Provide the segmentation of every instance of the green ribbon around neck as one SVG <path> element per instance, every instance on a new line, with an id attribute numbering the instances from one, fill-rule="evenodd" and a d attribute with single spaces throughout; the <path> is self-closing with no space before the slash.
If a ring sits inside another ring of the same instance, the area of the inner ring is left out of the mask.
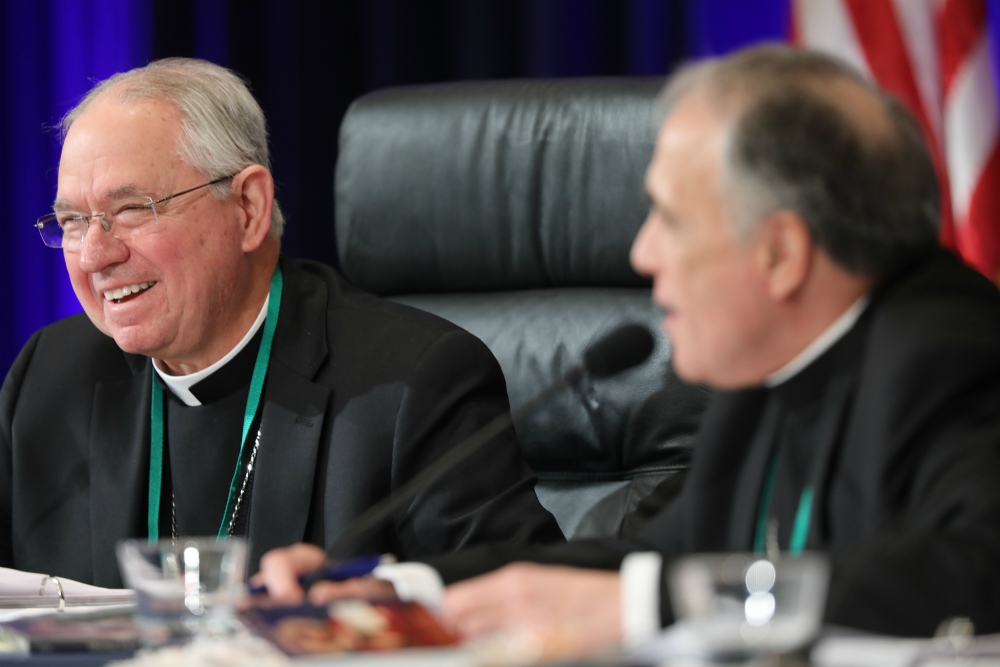
<path id="1" fill-rule="evenodd" d="M 768 467 L 760 500 L 754 543 L 754 551 L 758 554 L 764 554 L 767 550 L 767 533 L 770 514 L 770 509 L 779 461 L 776 455 L 771 461 Z M 802 492 L 792 528 L 792 532 L 789 545 L 789 552 L 793 555 L 801 554 L 805 548 L 810 528 L 814 490 L 812 485 L 807 484 Z"/>
<path id="2" fill-rule="evenodd" d="M 255 363 L 245 410 L 239 452 L 229 490 L 226 507 L 218 533 L 220 539 L 229 536 L 228 528 L 239 483 L 239 476 L 245 444 L 261 400 L 274 335 L 280 310 L 283 282 L 282 271 L 279 263 L 271 278 L 268 307 L 263 326 L 263 334 Z M 159 520 L 162 489 L 164 420 L 163 413 L 164 396 L 154 371 L 152 375 L 149 488 L 148 505 L 148 540 L 153 541 L 159 540 Z"/>

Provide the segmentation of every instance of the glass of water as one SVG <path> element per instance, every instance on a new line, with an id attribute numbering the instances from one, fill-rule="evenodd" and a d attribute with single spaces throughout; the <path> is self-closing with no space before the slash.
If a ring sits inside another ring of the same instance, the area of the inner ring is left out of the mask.
<path id="1" fill-rule="evenodd" d="M 236 608 L 245 590 L 246 544 L 243 539 L 190 538 L 155 542 L 125 541 L 117 545 L 117 556 L 125 584 L 136 592 L 136 622 L 143 645 L 152 647 L 184 643 L 194 638 L 228 636 L 238 628 Z"/>
<path id="2" fill-rule="evenodd" d="M 688 556 L 674 562 L 669 573 L 669 590 L 673 607 L 696 652 L 711 655 L 742 655 L 760 653 L 782 653 L 798 649 L 812 639 L 820 629 L 829 574 L 829 564 L 821 554 L 808 553 L 771 560 L 760 555 L 735 553 Z"/>

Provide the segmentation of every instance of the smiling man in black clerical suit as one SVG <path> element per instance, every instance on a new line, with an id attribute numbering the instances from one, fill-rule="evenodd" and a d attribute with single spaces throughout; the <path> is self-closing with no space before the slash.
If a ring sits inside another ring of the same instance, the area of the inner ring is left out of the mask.
<path id="1" fill-rule="evenodd" d="M 826 611 L 827 622 L 887 633 L 929 635 L 946 617 L 969 616 L 980 632 L 1000 632 L 1000 291 L 937 245 L 940 205 L 935 172 L 918 126 L 898 103 L 841 63 L 818 53 L 771 45 L 693 66 L 671 81 L 665 94 L 671 110 L 660 130 L 645 180 L 651 210 L 632 247 L 632 265 L 653 279 L 653 300 L 663 308 L 677 375 L 718 389 L 702 419 L 685 488 L 627 539 L 572 543 L 544 548 L 484 546 L 430 561 L 438 580 L 420 591 L 421 599 L 440 602 L 449 621 L 469 635 L 532 622 L 539 631 L 551 630 L 576 649 L 647 637 L 674 618 L 662 575 L 671 558 L 695 552 L 815 550 L 828 554 L 832 573 Z M 314 567 L 324 555 L 311 547 L 294 547 L 265 556 L 262 574 L 276 597 L 299 599 L 294 571 Z M 352 591 L 391 592 L 388 582 L 366 578 L 342 586 Z M 343 594 L 337 584 L 321 583 L 310 592 L 316 599 Z"/>
<path id="2" fill-rule="evenodd" d="M 249 539 L 252 571 L 263 551 L 301 541 L 327 546 L 353 519 L 508 407 L 504 378 L 496 361 L 479 339 L 432 315 L 383 301 L 354 288 L 329 266 L 279 257 L 283 219 L 274 197 L 263 114 L 241 79 L 224 69 L 203 61 L 169 58 L 100 83 L 66 118 L 54 212 L 36 223 L 45 244 L 62 250 L 74 289 L 85 312 L 40 330 L 25 345 L 0 390 L 0 565 L 109 586 L 121 585 L 113 547 L 119 539 L 203 535 L 245 535 Z M 429 557 L 483 541 L 560 541 L 563 535 L 534 495 L 533 475 L 523 462 L 514 435 L 510 433 L 420 493 L 384 530 L 353 545 L 359 553 L 393 552 L 405 558 Z"/>

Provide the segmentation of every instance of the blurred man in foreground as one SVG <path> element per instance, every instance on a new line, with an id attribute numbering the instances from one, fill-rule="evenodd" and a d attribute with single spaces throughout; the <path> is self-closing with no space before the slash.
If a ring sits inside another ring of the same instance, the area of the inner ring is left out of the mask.
<path id="1" fill-rule="evenodd" d="M 98 85 L 67 115 L 54 212 L 36 223 L 45 244 L 61 249 L 74 290 L 85 312 L 40 330 L 25 345 L 0 390 L 0 565 L 119 587 L 115 543 L 127 538 L 240 535 L 249 539 L 251 571 L 265 550 L 304 541 L 328 547 L 354 518 L 435 461 L 478 427 L 509 409 L 501 367 L 482 342 L 450 323 L 422 311 L 382 301 L 351 286 L 329 266 L 279 256 L 283 219 L 275 202 L 263 113 L 244 83 L 231 72 L 203 60 L 170 59 L 112 77 Z M 392 551 L 409 558 L 428 557 L 482 541 L 562 541 L 561 531 L 533 494 L 534 477 L 523 461 L 514 434 L 510 434 L 429 487 L 383 530 L 345 546 L 345 552 Z"/>
<path id="2" fill-rule="evenodd" d="M 762 47 L 692 67 L 671 81 L 665 94 L 671 112 L 661 128 L 646 180 L 651 210 L 632 247 L 632 266 L 654 279 L 653 299 L 667 312 L 663 323 L 674 344 L 674 366 L 682 379 L 712 385 L 717 391 L 704 418 L 684 490 L 630 539 L 581 542 L 550 548 L 481 547 L 429 562 L 440 586 L 399 593 L 441 604 L 445 617 L 469 636 L 525 623 L 569 633 L 585 646 L 640 640 L 675 619 L 664 585 L 664 564 L 680 554 L 733 551 L 824 551 L 831 560 L 832 576 L 826 611 L 827 622 L 889 633 L 927 635 L 947 616 L 969 616 L 980 632 L 1000 629 L 1000 292 L 937 245 L 940 202 L 934 170 L 918 127 L 902 107 L 838 61 L 786 47 Z M 288 601 L 300 598 L 293 574 L 315 566 L 325 556 L 315 549 L 296 547 L 265 556 L 263 573 L 273 594 Z M 346 585 L 319 584 L 309 592 L 313 598 L 392 591 L 385 582 L 359 579 Z"/>

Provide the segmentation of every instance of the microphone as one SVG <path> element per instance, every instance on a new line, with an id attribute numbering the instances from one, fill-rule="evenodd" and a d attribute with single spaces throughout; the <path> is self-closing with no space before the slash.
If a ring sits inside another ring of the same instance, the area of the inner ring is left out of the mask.
<path id="1" fill-rule="evenodd" d="M 636 322 L 620 326 L 586 348 L 581 362 L 517 409 L 500 415 L 469 436 L 431 465 L 425 468 L 389 496 L 371 507 L 356 518 L 340 534 L 328 550 L 328 554 L 335 559 L 340 551 L 345 557 L 352 542 L 380 524 L 401 506 L 410 501 L 424 488 L 506 430 L 516 421 L 530 414 L 560 391 L 587 375 L 597 379 L 610 377 L 644 362 L 654 349 L 654 338 L 647 327 Z"/>
<path id="2" fill-rule="evenodd" d="M 606 378 L 643 363 L 653 351 L 654 340 L 648 328 L 643 325 L 634 323 L 622 325 L 588 347 L 584 352 L 582 365 L 590 376 L 599 379 Z"/>

